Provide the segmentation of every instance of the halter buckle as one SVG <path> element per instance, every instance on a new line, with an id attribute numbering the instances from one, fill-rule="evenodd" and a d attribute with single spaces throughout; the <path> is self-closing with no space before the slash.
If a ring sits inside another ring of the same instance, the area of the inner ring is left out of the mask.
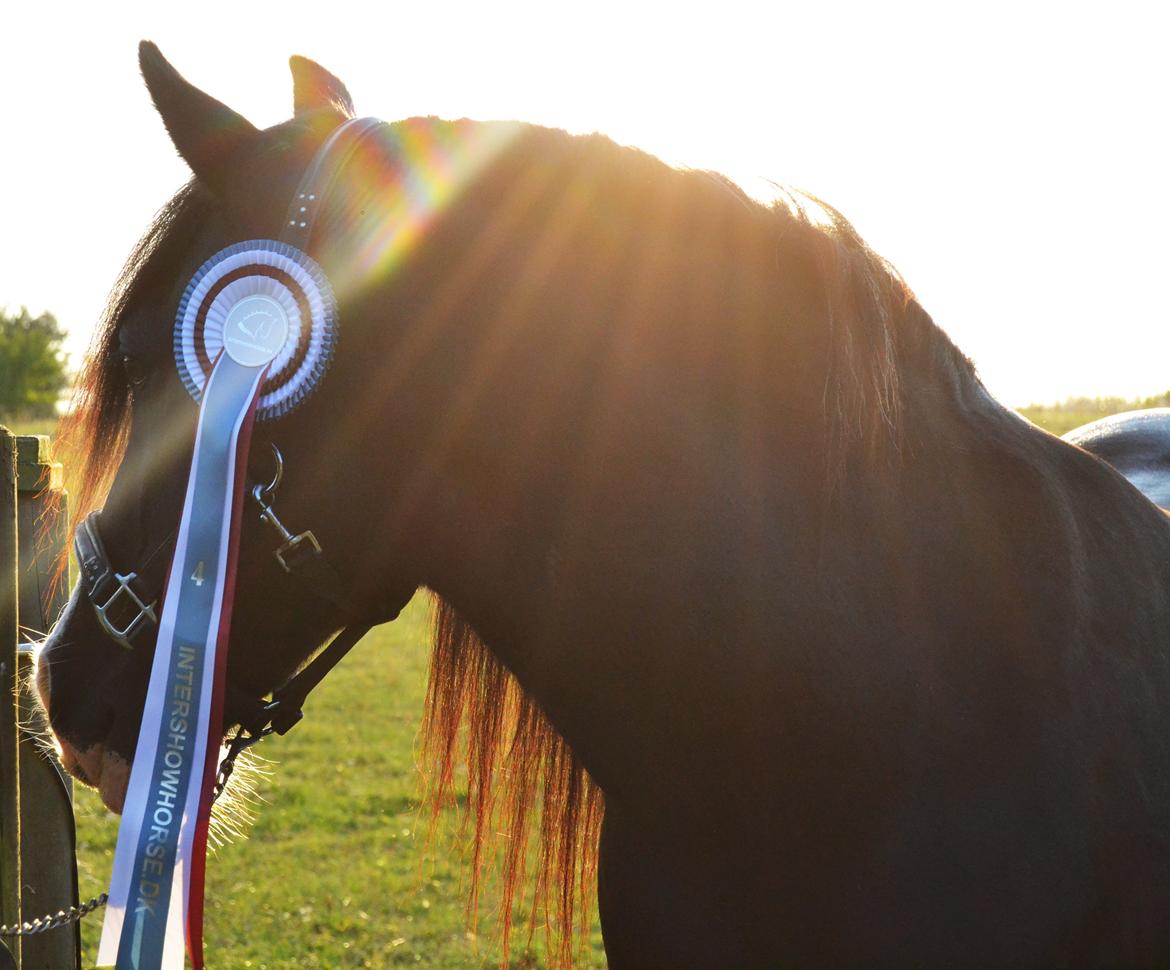
<path id="1" fill-rule="evenodd" d="M 110 637 L 127 649 L 133 649 L 133 639 L 150 624 L 157 625 L 158 620 L 155 611 L 156 602 L 144 603 L 131 584 L 138 578 L 137 573 L 122 574 L 114 572 L 113 576 L 116 586 L 104 603 L 93 601 L 93 605 L 102 628 Z M 122 597 L 128 597 L 134 615 L 127 619 L 126 606 L 119 606 L 115 611 L 115 605 Z M 111 615 L 115 612 L 122 612 L 121 618 Z"/>
<path id="2" fill-rule="evenodd" d="M 74 545 L 84 591 L 96 614 L 100 626 L 109 637 L 127 649 L 133 649 L 133 639 L 158 621 L 155 609 L 157 600 L 147 601 L 139 594 L 134 585 L 139 579 L 137 572 L 119 573 L 114 570 L 102 541 L 98 524 L 100 512 L 96 511 L 91 513 L 80 523 L 74 538 Z"/>

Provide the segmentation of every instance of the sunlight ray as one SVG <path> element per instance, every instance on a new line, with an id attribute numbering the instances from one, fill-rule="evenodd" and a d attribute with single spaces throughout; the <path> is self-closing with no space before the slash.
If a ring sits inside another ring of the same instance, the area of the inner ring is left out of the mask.
<path id="1" fill-rule="evenodd" d="M 631 378 L 627 368 L 639 359 L 641 324 L 646 321 L 657 298 L 668 253 L 664 248 L 641 250 L 642 262 L 629 268 L 630 285 L 623 295 L 624 303 L 615 308 L 614 340 L 610 341 L 607 365 L 601 369 L 601 377 L 593 392 L 590 409 L 584 417 L 571 490 L 564 496 L 559 531 L 561 556 L 568 560 L 585 537 L 585 523 L 592 521 L 588 506 L 596 498 L 598 485 L 613 473 L 607 465 L 606 448 L 612 446 L 612 432 L 623 420 L 618 389 Z M 650 205 L 653 215 L 649 218 L 658 225 L 665 238 L 672 239 L 683 214 L 680 197 L 660 185 Z"/>
<path id="2" fill-rule="evenodd" d="M 407 482 L 402 495 L 402 505 L 406 514 L 424 497 L 432 478 L 458 443 L 491 379 L 497 376 L 510 351 L 522 334 L 526 309 L 542 296 L 542 286 L 549 279 L 582 220 L 586 217 L 593 199 L 585 189 L 588 175 L 579 171 L 570 176 L 558 203 L 547 214 L 539 239 L 532 248 L 532 257 L 526 260 L 517 279 L 485 330 L 490 331 L 490 342 L 480 346 L 479 355 L 459 387 L 433 437 Z"/>
<path id="3" fill-rule="evenodd" d="M 395 397 L 427 356 L 460 321 L 457 315 L 461 306 L 474 292 L 495 259 L 501 257 L 498 247 L 501 233 L 512 231 L 528 217 L 552 182 L 553 172 L 532 168 L 513 183 L 495 208 L 494 222 L 483 226 L 465 254 L 447 269 L 419 316 L 402 322 L 394 357 L 381 362 L 378 391 L 370 413 L 353 413 L 347 420 L 338 420 L 334 433 L 338 454 L 347 454 L 360 447 L 368 431 L 368 422 L 383 410 L 390 407 Z M 328 463 L 321 462 L 305 470 L 312 478 L 309 483 L 316 488 L 328 473 Z M 402 510 L 397 507 L 385 513 L 392 518 L 401 518 Z M 371 549 L 369 556 L 376 558 L 379 551 Z"/>

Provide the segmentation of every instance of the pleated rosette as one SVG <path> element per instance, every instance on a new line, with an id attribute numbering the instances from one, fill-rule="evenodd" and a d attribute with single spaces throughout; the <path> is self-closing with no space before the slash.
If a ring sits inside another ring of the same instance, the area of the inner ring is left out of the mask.
<path id="1" fill-rule="evenodd" d="M 199 402 L 214 361 L 224 346 L 225 324 L 234 307 L 251 297 L 264 297 L 283 314 L 289 335 L 271 365 L 258 402 L 257 419 L 263 421 L 288 413 L 309 395 L 327 369 L 335 346 L 337 314 L 335 296 L 321 267 L 306 254 L 292 245 L 274 240 L 250 240 L 227 247 L 210 258 L 196 272 L 181 297 L 174 333 L 174 349 L 179 375 L 192 397 Z"/>

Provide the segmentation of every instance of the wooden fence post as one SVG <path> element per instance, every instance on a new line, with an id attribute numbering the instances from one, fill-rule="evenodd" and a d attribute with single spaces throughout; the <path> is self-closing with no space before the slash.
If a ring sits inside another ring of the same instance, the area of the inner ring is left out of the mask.
<path id="1" fill-rule="evenodd" d="M 21 436 L 17 438 L 17 465 L 19 596 L 18 620 L 21 632 L 18 660 L 18 700 L 21 723 L 34 725 L 40 715 L 32 692 L 33 640 L 43 638 L 64 607 L 68 596 L 68 576 L 55 581 L 58 558 L 68 546 L 67 498 L 63 486 L 61 466 L 52 462 L 47 436 Z M 70 783 L 53 755 L 31 735 L 20 737 L 21 847 L 21 917 L 27 921 L 77 904 L 76 842 Z M 64 970 L 80 966 L 80 935 L 77 923 L 23 939 L 20 970 Z"/>
<path id="2" fill-rule="evenodd" d="M 17 563 L 18 559 L 16 439 L 8 430 L 0 425 L 0 923 L 20 923 L 20 805 L 17 683 L 18 615 Z M 21 946 L 20 937 L 11 937 L 4 941 L 19 965 Z"/>
<path id="3" fill-rule="evenodd" d="M 67 548 L 67 498 L 63 488 L 61 467 L 50 461 L 48 439 L 39 435 L 14 438 L 0 428 L 0 456 L 6 456 L 0 537 L 0 633 L 0 661 L 5 667 L 0 708 L 0 739 L 6 753 L 0 773 L 0 897 L 4 907 L 2 923 L 11 924 L 48 916 L 77 903 L 76 844 L 70 785 L 52 752 L 19 728 L 23 724 L 34 724 L 39 714 L 30 684 L 35 640 L 42 638 L 63 608 L 68 594 L 67 576 L 55 583 L 57 557 Z M 20 970 L 66 970 L 80 967 L 80 929 L 76 923 L 31 936 L 5 938 L 0 944 L 7 947 Z"/>

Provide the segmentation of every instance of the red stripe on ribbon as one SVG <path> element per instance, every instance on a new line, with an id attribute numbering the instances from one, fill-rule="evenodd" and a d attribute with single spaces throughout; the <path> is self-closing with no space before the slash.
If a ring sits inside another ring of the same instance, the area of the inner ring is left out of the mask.
<path id="1" fill-rule="evenodd" d="M 243 508 L 246 503 L 245 489 L 249 451 L 257 407 L 265 381 L 261 378 L 239 431 L 236 453 L 236 473 L 231 506 L 231 520 L 220 621 L 216 641 L 217 645 L 212 697 L 208 723 L 207 744 L 198 813 L 193 838 L 191 863 L 187 889 L 186 943 L 193 970 L 204 970 L 203 953 L 203 921 L 207 840 L 214 787 L 220 759 L 229 634 L 234 603 Z"/>

